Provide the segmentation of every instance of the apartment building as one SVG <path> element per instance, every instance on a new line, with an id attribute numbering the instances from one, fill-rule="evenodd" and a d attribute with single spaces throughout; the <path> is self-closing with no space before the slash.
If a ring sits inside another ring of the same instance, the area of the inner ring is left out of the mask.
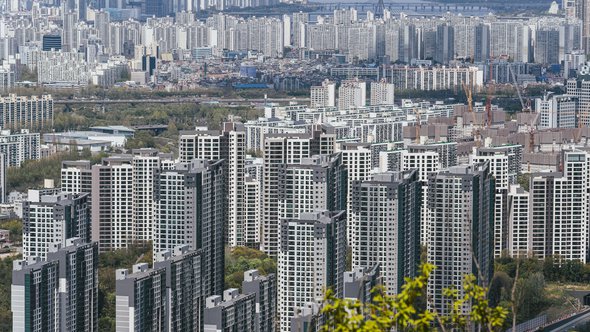
<path id="1" fill-rule="evenodd" d="M 420 210 L 422 199 L 422 186 L 416 170 L 403 172 L 377 173 L 372 175 L 371 179 L 363 181 L 355 181 L 351 189 L 352 193 L 351 210 L 351 223 L 347 225 L 351 241 L 349 245 L 352 252 L 352 268 L 358 267 L 368 269 L 378 265 L 383 284 L 388 294 L 396 294 L 400 291 L 406 277 L 414 277 L 417 273 L 418 266 L 420 261 Z"/>
<path id="2" fill-rule="evenodd" d="M 280 227 L 280 249 L 278 257 L 278 306 L 279 330 L 287 332 L 291 330 L 291 320 L 296 314 L 295 308 L 303 307 L 310 302 L 314 302 L 323 298 L 325 289 L 332 288 L 336 297 L 341 297 L 343 290 L 343 278 L 345 263 L 345 222 L 345 212 L 318 211 L 313 213 L 302 213 L 297 219 L 282 219 Z"/>
<path id="3" fill-rule="evenodd" d="M 23 202 L 23 257 L 26 259 L 30 257 L 37 257 L 43 260 L 47 259 L 47 254 L 51 246 L 56 243 L 61 243 L 65 245 L 67 239 L 76 237 L 81 239 L 85 242 L 89 242 L 91 238 L 91 225 L 89 205 L 90 205 L 88 194 L 56 194 L 54 195 L 43 195 L 35 199 L 31 194 L 28 201 Z"/>
<path id="4" fill-rule="evenodd" d="M 431 309 L 435 309 L 439 314 L 446 314 L 451 311 L 450 300 L 443 295 L 443 290 L 449 288 L 458 289 L 460 298 L 463 292 L 462 283 L 465 274 L 471 274 L 486 279 L 477 282 L 489 284 L 493 270 L 493 218 L 494 180 L 490 172 L 489 161 L 484 164 L 466 165 L 450 167 L 430 176 L 428 184 L 428 202 L 430 218 L 430 232 L 427 250 L 428 262 L 438 267 L 432 273 L 427 286 L 427 296 L 433 300 L 428 304 Z M 468 312 L 469 308 L 467 304 L 462 308 L 463 312 Z"/>
<path id="5" fill-rule="evenodd" d="M 224 251 L 224 228 L 225 227 L 223 161 L 210 162 L 206 160 L 194 159 L 189 163 L 179 163 L 174 170 L 167 170 L 160 173 L 155 185 L 154 238 L 153 243 L 154 255 L 161 251 L 172 250 L 178 246 L 187 245 L 193 250 L 202 250 L 203 269 L 202 276 L 203 292 L 210 295 L 219 294 L 223 291 Z"/>

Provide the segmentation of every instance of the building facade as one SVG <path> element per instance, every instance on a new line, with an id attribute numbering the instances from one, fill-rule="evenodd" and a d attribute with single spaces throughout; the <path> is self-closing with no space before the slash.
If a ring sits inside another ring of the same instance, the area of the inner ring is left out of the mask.
<path id="1" fill-rule="evenodd" d="M 383 284 L 388 294 L 396 294 L 400 291 L 406 277 L 416 277 L 420 260 L 420 225 L 421 217 L 420 213 L 422 190 L 422 186 L 418 178 L 417 170 L 400 173 L 375 173 L 369 181 L 356 181 L 352 186 L 351 219 L 352 223 L 347 226 L 351 241 L 349 245 L 352 250 L 352 268 L 370 268 L 379 264 Z"/>
<path id="2" fill-rule="evenodd" d="M 149 269 L 147 264 L 143 263 L 134 265 L 131 273 L 126 269 L 120 269 L 116 270 L 116 332 L 123 332 L 156 331 L 166 331 L 167 325 L 167 299 L 168 294 L 166 284 L 166 268 Z"/>
<path id="3" fill-rule="evenodd" d="M 89 242 L 91 238 L 90 205 L 88 195 L 84 194 L 73 195 L 72 194 L 41 195 L 38 200 L 31 200 L 23 202 L 23 256 L 25 259 L 29 257 L 38 257 L 45 260 L 50 247 L 55 243 L 61 243 L 65 245 L 67 239 L 76 237 L 81 239 L 85 242 Z"/>
<path id="4" fill-rule="evenodd" d="M 279 331 L 290 331 L 291 325 L 291 320 L 295 315 L 295 309 L 305 306 L 308 302 L 314 302 L 323 298 L 325 288 L 332 288 L 336 297 L 341 297 L 343 290 L 343 278 L 345 262 L 345 230 L 346 220 L 344 211 L 334 212 L 322 211 L 311 213 L 302 213 L 298 219 L 282 219 L 280 230 L 280 250 L 278 260 L 278 301 Z"/>
<path id="5" fill-rule="evenodd" d="M 162 172 L 156 182 L 155 197 L 154 254 L 166 250 L 171 250 L 178 246 L 187 245 L 193 250 L 202 250 L 203 260 L 202 285 L 204 294 L 220 294 L 223 289 L 224 253 L 224 225 L 225 227 L 223 161 L 210 162 L 206 160 L 195 159 L 190 163 L 181 163 L 177 165 L 175 170 L 168 170 Z"/>
<path id="6" fill-rule="evenodd" d="M 429 244 L 427 248 L 428 262 L 438 267 L 432 273 L 427 286 L 427 296 L 432 299 L 428 306 L 441 314 L 446 314 L 451 311 L 450 300 L 443 295 L 443 290 L 447 288 L 458 289 L 461 298 L 464 274 L 472 274 L 479 277 L 478 283 L 484 283 L 489 284 L 493 271 L 493 224 L 494 180 L 491 175 L 488 163 L 469 166 L 457 166 L 446 169 L 430 176 L 429 181 L 428 202 L 430 217 L 430 225 Z M 462 308 L 463 312 L 468 312 L 469 308 L 467 304 Z M 481 280 L 480 276 L 486 280 Z"/>
<path id="7" fill-rule="evenodd" d="M 35 130 L 47 129 L 53 127 L 54 111 L 53 98 L 49 95 L 36 96 L 28 97 L 11 94 L 6 97 L 0 97 L 0 128 L 14 130 L 26 129 Z"/>

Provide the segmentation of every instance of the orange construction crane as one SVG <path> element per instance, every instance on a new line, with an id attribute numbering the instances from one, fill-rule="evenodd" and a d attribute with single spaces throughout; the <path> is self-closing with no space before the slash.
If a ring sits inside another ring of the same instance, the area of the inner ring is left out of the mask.
<path id="1" fill-rule="evenodd" d="M 472 125 L 475 125 L 476 119 L 475 120 L 475 115 L 473 111 L 473 101 L 472 88 L 464 83 L 462 83 L 462 86 L 467 98 L 467 100 L 468 112 L 471 113 L 472 121 Z"/>
<path id="2" fill-rule="evenodd" d="M 462 83 L 463 89 L 465 92 L 467 99 L 468 112 L 471 113 L 473 132 L 472 130 L 472 135 L 476 144 L 477 148 L 478 146 L 479 148 L 480 142 L 478 138 L 480 134 L 479 128 L 476 129 L 476 118 L 475 114 L 473 110 L 473 102 L 472 87 L 468 86 L 464 83 Z"/>

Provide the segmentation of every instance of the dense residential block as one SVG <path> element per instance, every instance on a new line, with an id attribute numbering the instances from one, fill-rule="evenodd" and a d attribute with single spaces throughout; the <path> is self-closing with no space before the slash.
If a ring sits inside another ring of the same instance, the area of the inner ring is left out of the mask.
<path id="1" fill-rule="evenodd" d="M 54 243 L 47 256 L 47 260 L 43 261 L 36 257 L 30 257 L 26 260 L 18 260 L 14 261 L 11 292 L 12 299 L 11 308 L 13 315 L 13 331 L 98 331 L 98 247 L 96 243 L 87 243 L 79 238 L 72 238 L 62 243 Z"/>
<path id="2" fill-rule="evenodd" d="M 167 308 L 168 294 L 166 284 L 166 269 L 162 267 L 155 269 L 149 269 L 147 264 L 143 263 L 134 265 L 131 273 L 126 269 L 116 269 L 116 332 L 165 331 L 168 325 L 167 314 Z"/>
<path id="3" fill-rule="evenodd" d="M 0 128 L 14 130 L 26 129 L 33 130 L 49 129 L 53 126 L 54 112 L 54 107 L 52 95 L 32 96 L 33 97 L 19 96 L 11 94 L 6 97 L 0 97 Z"/>
<path id="4" fill-rule="evenodd" d="M 345 229 L 346 223 L 345 211 L 332 212 L 328 211 L 318 211 L 310 213 L 302 213 L 298 218 L 281 220 L 280 229 L 280 249 L 278 259 L 278 302 L 279 330 L 283 332 L 291 331 L 291 320 L 296 314 L 296 308 L 300 308 L 323 297 L 325 289 L 331 288 L 337 297 L 342 297 L 343 289 L 343 276 L 345 271 L 346 247 Z"/>
<path id="5" fill-rule="evenodd" d="M 206 298 L 206 306 L 204 312 L 204 332 L 210 332 L 237 331 L 256 331 L 256 297 L 254 293 L 244 294 L 240 294 L 238 289 L 233 288 L 223 291 L 223 297 L 216 295 Z"/>
<path id="6" fill-rule="evenodd" d="M 155 256 L 160 251 L 171 250 L 178 246 L 187 245 L 193 250 L 202 250 L 203 269 L 202 274 L 202 293 L 210 295 L 219 294 L 223 291 L 224 273 L 224 232 L 225 220 L 223 160 L 213 161 L 195 159 L 188 163 L 179 163 L 174 169 L 161 172 L 155 182 L 154 206 L 155 210 L 153 251 Z"/>
<path id="7" fill-rule="evenodd" d="M 88 194 L 56 194 L 54 195 L 43 195 L 34 200 L 34 195 L 29 195 L 31 200 L 23 202 L 23 256 L 25 259 L 29 257 L 37 257 L 43 260 L 47 259 L 47 254 L 54 243 L 61 243 L 65 245 L 67 239 L 76 237 L 87 243 L 91 240 L 90 206 Z"/>
<path id="8" fill-rule="evenodd" d="M 355 181 L 352 188 L 351 215 L 351 222 L 348 226 L 351 240 L 349 246 L 352 252 L 352 267 L 369 269 L 378 264 L 383 284 L 390 295 L 399 293 L 406 277 L 413 277 L 417 274 L 420 261 L 420 208 L 422 203 L 421 196 L 421 184 L 416 170 L 399 173 L 381 173 L 373 174 L 370 180 L 362 181 Z"/>
<path id="9" fill-rule="evenodd" d="M 488 284 L 491 279 L 493 271 L 493 229 L 495 181 L 490 171 L 490 162 L 482 164 L 466 165 L 450 167 L 430 176 L 428 183 L 428 202 L 430 218 L 430 231 L 427 249 L 428 262 L 438 267 L 432 273 L 428 283 L 427 296 L 432 299 L 428 306 L 441 314 L 448 314 L 451 310 L 449 299 L 443 296 L 443 290 L 447 288 L 458 289 L 461 296 L 463 289 L 463 279 L 465 274 L 472 274 L 478 277 L 478 282 Z M 461 309 L 465 312 L 470 308 L 466 305 Z"/>
<path id="10" fill-rule="evenodd" d="M 226 223 L 226 242 L 231 246 L 244 246 L 246 242 L 246 226 L 244 217 L 249 207 L 244 203 L 245 193 L 245 176 L 246 136 L 244 127 L 242 123 L 225 122 L 221 131 L 208 130 L 204 128 L 198 128 L 194 131 L 184 131 L 180 133 L 179 142 L 179 162 L 189 162 L 194 159 L 215 160 L 224 160 L 223 166 L 225 177 L 224 181 Z"/>

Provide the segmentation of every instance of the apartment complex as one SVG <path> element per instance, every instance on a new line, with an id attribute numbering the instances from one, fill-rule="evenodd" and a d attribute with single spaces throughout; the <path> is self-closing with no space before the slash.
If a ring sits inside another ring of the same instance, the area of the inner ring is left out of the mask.
<path id="1" fill-rule="evenodd" d="M 155 196 L 154 249 L 154 254 L 166 250 L 171 250 L 178 246 L 187 245 L 193 250 L 203 250 L 203 266 L 202 276 L 203 292 L 212 295 L 221 293 L 223 289 L 224 253 L 224 194 L 223 161 L 210 162 L 206 160 L 195 159 L 188 163 L 179 163 L 175 169 L 162 172 L 156 182 Z"/>
<path id="2" fill-rule="evenodd" d="M 51 248 L 46 260 L 41 260 L 37 257 L 30 257 L 26 260 L 16 260 L 13 267 L 11 293 L 11 308 L 13 316 L 13 331 L 51 331 L 73 331 L 77 330 L 92 331 L 98 331 L 98 248 L 96 244 L 86 243 L 81 239 L 73 238 L 61 243 L 55 243 Z"/>
<path id="3" fill-rule="evenodd" d="M 38 160 L 41 156 L 40 150 L 41 146 L 41 139 L 39 133 L 30 133 L 28 129 L 21 129 L 20 132 L 12 132 L 9 130 L 2 130 L 0 133 L 0 153 L 4 154 L 6 159 L 5 162 L 8 167 L 20 167 L 24 161 L 31 160 Z"/>
<path id="4" fill-rule="evenodd" d="M 29 195 L 30 200 L 23 202 L 23 257 L 26 259 L 30 257 L 37 257 L 43 260 L 47 259 L 47 254 L 52 245 L 56 243 L 61 243 L 65 245 L 67 239 L 76 237 L 81 239 L 85 242 L 89 242 L 91 238 L 90 205 L 88 194 L 57 194 L 53 195 L 43 195 L 34 200 L 33 195 Z"/>
<path id="5" fill-rule="evenodd" d="M 242 246 L 246 244 L 244 236 L 245 232 L 244 215 L 247 208 L 244 202 L 245 177 L 246 137 L 245 129 L 241 123 L 225 122 L 222 126 L 222 131 L 207 130 L 203 128 L 196 128 L 199 130 L 181 132 L 179 140 L 179 162 L 189 162 L 194 159 L 215 160 L 223 160 L 223 170 L 225 178 L 224 187 L 227 222 L 226 228 L 227 236 L 227 243 L 231 246 Z"/>
<path id="6" fill-rule="evenodd" d="M 137 149 L 132 151 L 132 188 L 133 202 L 132 206 L 133 212 L 132 216 L 133 232 L 134 241 L 138 241 L 145 242 L 153 240 L 153 231 L 154 211 L 153 207 L 154 195 L 154 183 L 157 173 L 166 167 L 163 163 L 164 160 L 173 160 L 172 154 L 161 154 L 157 149 Z"/>
<path id="7" fill-rule="evenodd" d="M 291 320 L 295 315 L 295 309 L 322 298 L 325 289 L 331 288 L 337 297 L 342 297 L 346 249 L 345 228 L 346 223 L 344 211 L 335 212 L 323 211 L 300 214 L 299 218 L 281 220 L 280 231 L 280 249 L 278 259 L 278 306 L 279 330 L 289 332 L 291 325 Z"/>
<path id="8" fill-rule="evenodd" d="M 427 286 L 427 296 L 433 300 L 428 305 L 442 315 L 451 312 L 450 300 L 443 295 L 443 290 L 448 288 L 457 289 L 461 298 L 463 279 L 466 274 L 471 274 L 483 277 L 477 282 L 489 284 L 493 270 L 493 220 L 494 180 L 491 175 L 489 162 L 484 164 L 466 165 L 450 167 L 430 176 L 428 183 L 428 201 L 430 220 L 430 233 L 427 251 L 428 262 L 438 267 L 432 273 Z M 467 303 L 462 309 L 466 313 L 469 309 Z"/>
<path id="9" fill-rule="evenodd" d="M 129 155 L 117 155 L 103 159 L 101 164 L 92 166 L 92 186 L 91 197 L 92 203 L 91 207 L 92 215 L 92 240 L 99 243 L 99 250 L 103 252 L 118 249 L 126 248 L 134 242 L 133 229 L 133 158 Z"/>
<path id="10" fill-rule="evenodd" d="M 309 158 L 302 158 L 300 162 L 295 164 L 284 164 L 279 166 L 279 192 L 278 196 L 279 206 L 279 220 L 286 219 L 297 219 L 301 213 L 312 212 L 318 210 L 339 211 L 346 209 L 346 172 L 340 153 L 331 155 L 315 155 Z"/>
<path id="11" fill-rule="evenodd" d="M 315 132 L 312 134 L 269 134 L 265 136 L 263 176 L 262 183 L 263 196 L 261 236 L 261 250 L 272 256 L 276 256 L 278 252 L 279 240 L 279 191 L 280 187 L 279 174 L 281 166 L 285 164 L 295 164 L 300 163 L 303 158 L 307 158 L 314 155 L 328 155 L 334 152 L 334 134 L 319 132 Z"/>
<path id="12" fill-rule="evenodd" d="M 503 252 L 508 249 L 509 226 L 508 215 L 509 208 L 508 203 L 508 193 L 511 186 L 517 184 L 517 176 L 521 173 L 522 150 L 522 146 L 518 145 L 506 145 L 502 146 L 474 149 L 471 158 L 471 164 L 484 163 L 489 161 L 490 171 L 495 180 L 494 219 L 494 257 L 501 257 Z"/>
<path id="13" fill-rule="evenodd" d="M 338 90 L 338 108 L 343 110 L 347 110 L 353 108 L 360 107 L 364 107 L 367 101 L 366 98 L 366 82 L 356 79 L 354 80 L 347 80 L 342 82 Z"/>
<path id="14" fill-rule="evenodd" d="M 394 105 L 394 84 L 388 83 L 383 80 L 379 82 L 372 82 L 370 86 L 370 105 L 374 106 L 377 105 Z"/>
<path id="15" fill-rule="evenodd" d="M 61 191 L 65 193 L 78 194 L 84 193 L 91 194 L 92 190 L 92 166 L 89 160 L 81 160 L 77 161 L 66 161 L 62 162 L 61 175 Z"/>
<path id="16" fill-rule="evenodd" d="M 420 211 L 422 191 L 422 187 L 416 170 L 400 173 L 381 173 L 373 174 L 370 180 L 354 182 L 352 187 L 351 218 L 352 223 L 346 226 L 352 241 L 348 244 L 352 252 L 352 267 L 369 269 L 375 266 L 379 266 L 383 284 L 390 295 L 399 293 L 404 282 L 404 277 L 412 277 L 416 275 L 420 259 Z"/>
<path id="17" fill-rule="evenodd" d="M 336 83 L 335 83 L 328 80 L 323 81 L 321 86 L 312 86 L 310 89 L 310 107 L 314 108 L 327 107 L 334 107 L 336 98 Z"/>
<path id="18" fill-rule="evenodd" d="M 101 164 L 91 166 L 90 190 L 92 202 L 92 217 L 93 241 L 98 242 L 100 251 L 125 248 L 135 242 L 151 241 L 153 237 L 154 207 L 154 180 L 159 172 L 173 167 L 171 154 L 160 153 L 153 149 L 135 149 L 132 154 L 120 155 L 114 155 L 102 159 Z M 88 191 L 88 163 L 84 162 L 73 163 L 65 162 L 62 168 L 62 189 L 68 191 Z"/>
<path id="19" fill-rule="evenodd" d="M 11 94 L 6 97 L 0 97 L 0 128 L 4 129 L 13 130 L 27 129 L 32 130 L 50 129 L 53 125 L 54 113 L 54 107 L 52 95 L 32 96 L 33 97 L 19 96 Z"/>

